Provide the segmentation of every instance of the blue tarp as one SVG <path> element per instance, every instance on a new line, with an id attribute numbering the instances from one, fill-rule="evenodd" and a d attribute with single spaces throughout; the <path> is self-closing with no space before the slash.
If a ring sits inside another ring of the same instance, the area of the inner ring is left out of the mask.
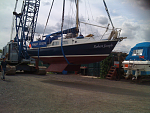
<path id="1" fill-rule="evenodd" d="M 79 30 L 78 32 L 76 27 L 74 27 L 69 29 L 63 30 L 63 34 L 71 33 L 75 34 L 79 32 Z M 46 35 L 46 39 L 47 38 L 51 36 L 57 36 L 62 34 L 62 31 L 58 31 L 60 32 L 51 33 L 53 34 Z"/>
<path id="2" fill-rule="evenodd" d="M 131 49 L 128 56 L 127 55 L 126 60 L 136 60 L 141 61 L 150 60 L 150 42 L 142 42 L 144 43 L 139 43 L 137 44 L 132 48 Z M 142 53 L 139 55 L 133 55 L 134 53 L 133 52 L 137 51 L 135 50 L 139 51 L 137 50 L 142 50 Z"/>

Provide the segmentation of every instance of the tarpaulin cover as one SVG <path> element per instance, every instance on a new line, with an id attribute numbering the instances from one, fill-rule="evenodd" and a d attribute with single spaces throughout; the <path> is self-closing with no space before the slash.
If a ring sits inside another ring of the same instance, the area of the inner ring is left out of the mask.
<path id="1" fill-rule="evenodd" d="M 136 44 L 132 49 L 131 47 L 131 49 L 128 56 L 127 55 L 126 60 L 134 60 L 141 61 L 150 60 L 150 42 L 144 42 Z M 135 50 L 139 50 L 142 49 L 142 54 L 140 55 L 133 55 L 133 51 Z"/>
<path id="2" fill-rule="evenodd" d="M 74 27 L 69 29 L 63 30 L 63 34 L 72 33 L 74 33 L 75 34 L 79 32 L 76 27 Z M 61 35 L 62 33 L 62 31 L 58 31 L 60 32 L 51 33 L 53 34 L 46 35 L 46 39 L 47 38 L 51 36 Z"/>

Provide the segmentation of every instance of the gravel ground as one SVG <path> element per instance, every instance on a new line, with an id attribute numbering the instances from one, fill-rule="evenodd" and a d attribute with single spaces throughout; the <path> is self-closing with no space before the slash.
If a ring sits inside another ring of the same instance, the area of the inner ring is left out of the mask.
<path id="1" fill-rule="evenodd" d="M 123 80 L 119 81 L 108 80 L 104 79 L 100 79 L 93 77 L 77 75 L 66 75 L 52 74 L 48 74 L 44 76 L 25 74 L 17 74 L 14 76 L 6 76 L 6 81 L 0 80 L 0 113 L 150 113 L 150 83 L 144 83 L 138 84 Z"/>

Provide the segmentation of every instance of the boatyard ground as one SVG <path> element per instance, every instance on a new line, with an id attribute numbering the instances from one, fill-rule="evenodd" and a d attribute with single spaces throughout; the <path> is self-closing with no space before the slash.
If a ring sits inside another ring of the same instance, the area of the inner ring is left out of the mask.
<path id="1" fill-rule="evenodd" d="M 30 74 L 23 74 L 19 73 L 14 76 L 6 76 L 6 81 L 0 80 L 0 113 L 150 113 L 150 83 L 133 83 L 126 80 L 115 81 L 111 80 L 101 79 L 89 76 L 73 75 L 49 74 L 42 76 Z"/>

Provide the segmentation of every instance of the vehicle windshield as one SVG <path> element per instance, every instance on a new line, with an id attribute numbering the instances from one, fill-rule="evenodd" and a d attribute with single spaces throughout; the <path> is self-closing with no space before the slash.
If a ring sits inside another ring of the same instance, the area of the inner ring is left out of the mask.
<path id="1" fill-rule="evenodd" d="M 136 49 L 138 50 L 133 50 L 132 56 L 141 56 L 143 52 L 143 49 Z"/>

